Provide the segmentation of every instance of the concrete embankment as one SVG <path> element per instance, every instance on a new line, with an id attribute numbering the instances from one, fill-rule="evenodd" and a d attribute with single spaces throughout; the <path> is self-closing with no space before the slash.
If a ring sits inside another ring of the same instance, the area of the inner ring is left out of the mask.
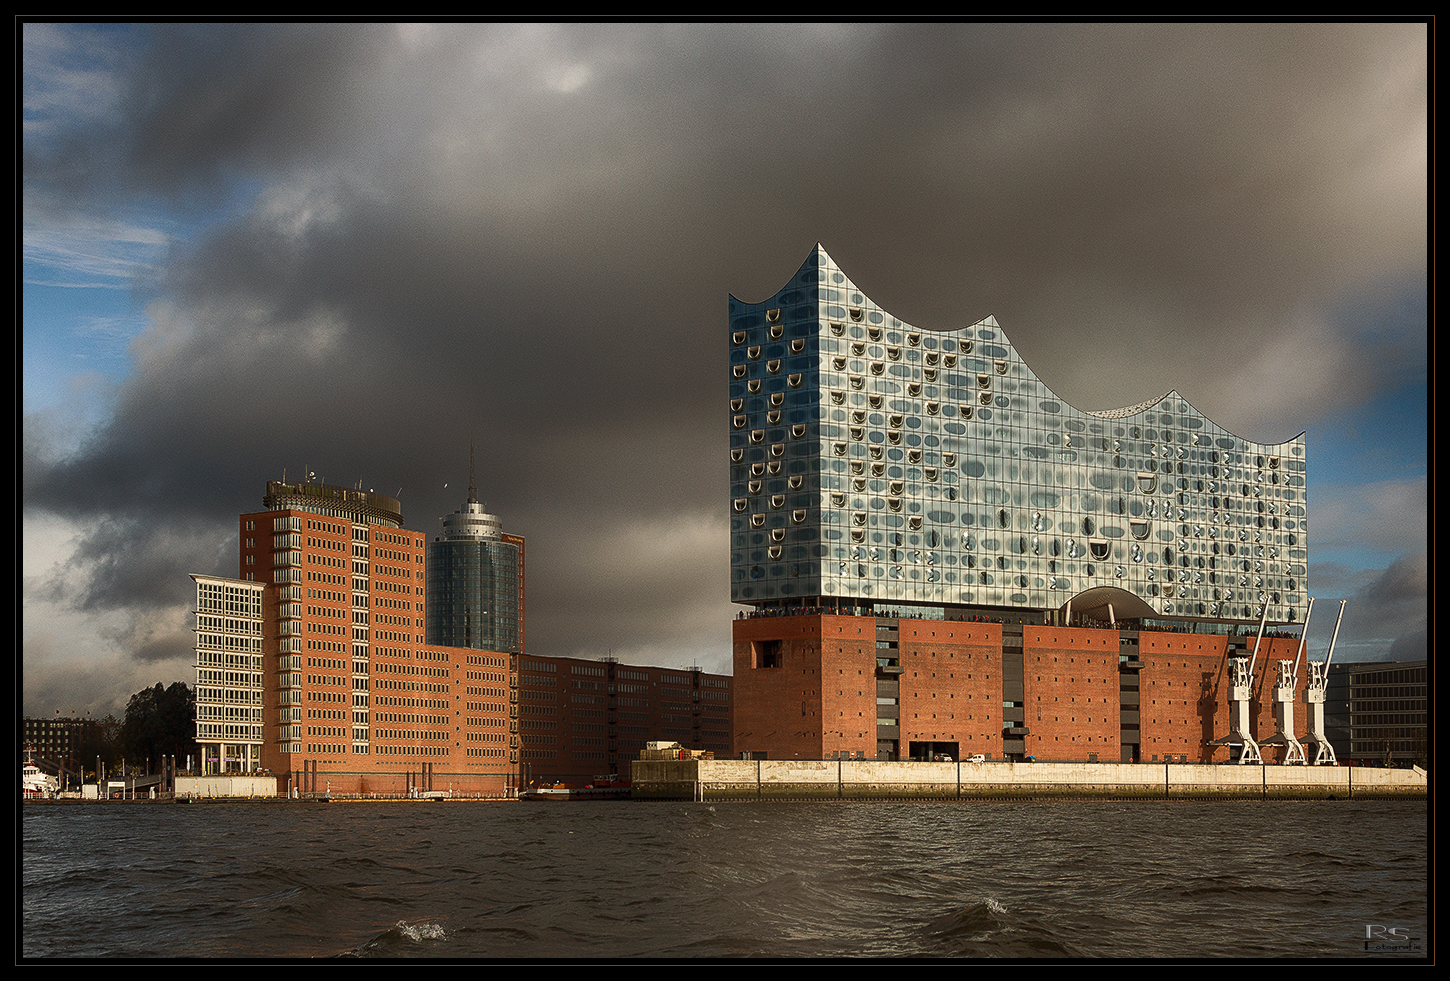
<path id="1" fill-rule="evenodd" d="M 637 761 L 633 763 L 633 798 L 682 800 L 839 799 L 1141 798 L 1348 799 L 1426 796 L 1428 783 L 1424 770 L 1396 770 L 1353 767 L 1251 766 L 1169 763 L 938 763 L 855 761 Z"/>

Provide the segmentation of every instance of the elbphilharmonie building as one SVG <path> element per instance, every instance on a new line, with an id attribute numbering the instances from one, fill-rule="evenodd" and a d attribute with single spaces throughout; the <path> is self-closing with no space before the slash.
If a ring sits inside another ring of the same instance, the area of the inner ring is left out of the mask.
<path id="1" fill-rule="evenodd" d="M 1280 444 L 1257 443 L 1225 431 L 1174 391 L 1124 408 L 1095 412 L 1070 405 L 1038 379 L 992 316 L 960 328 L 930 329 L 906 324 L 871 301 L 818 245 L 785 287 L 760 303 L 729 298 L 729 384 L 732 601 L 764 611 L 819 607 L 879 616 L 949 617 L 970 610 L 1040 611 L 1042 622 L 1149 620 L 1257 623 L 1266 603 L 1271 624 L 1302 621 L 1307 598 L 1306 448 L 1303 434 Z"/>

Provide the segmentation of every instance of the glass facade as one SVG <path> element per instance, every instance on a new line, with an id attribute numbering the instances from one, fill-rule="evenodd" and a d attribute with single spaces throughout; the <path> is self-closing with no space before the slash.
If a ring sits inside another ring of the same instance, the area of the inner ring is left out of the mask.
<path id="1" fill-rule="evenodd" d="M 818 246 L 788 285 L 763 303 L 729 302 L 732 601 L 761 607 L 821 604 L 861 607 L 981 607 L 1050 610 L 1092 602 L 1115 602 L 1119 617 L 1256 621 L 1265 603 L 1272 623 L 1298 622 L 1308 601 L 1305 436 L 1272 446 L 1244 440 L 1215 425 L 1175 392 L 1124 409 L 1096 412 L 1077 409 L 1052 393 L 1019 356 L 994 318 L 944 332 L 913 327 L 876 306 Z"/>
<path id="2" fill-rule="evenodd" d="M 519 653 L 518 567 L 519 557 L 517 546 L 499 541 L 477 540 L 437 540 L 428 545 L 428 571 L 426 590 L 426 634 L 429 644 L 510 653 Z"/>
<path id="3" fill-rule="evenodd" d="M 426 634 L 428 644 L 520 654 L 522 647 L 522 537 L 503 535 L 500 518 L 484 511 L 471 484 L 469 499 L 461 509 L 442 519 L 443 536 L 429 544 L 427 551 Z"/>

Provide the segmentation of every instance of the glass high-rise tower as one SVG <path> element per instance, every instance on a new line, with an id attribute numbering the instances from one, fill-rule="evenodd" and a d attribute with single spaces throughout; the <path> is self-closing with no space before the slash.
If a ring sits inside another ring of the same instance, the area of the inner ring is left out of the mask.
<path id="1" fill-rule="evenodd" d="M 483 510 L 471 478 L 469 497 L 460 510 L 442 518 L 442 535 L 427 545 L 426 634 L 429 644 L 521 654 L 524 636 L 524 538 L 503 533 L 501 519 Z"/>

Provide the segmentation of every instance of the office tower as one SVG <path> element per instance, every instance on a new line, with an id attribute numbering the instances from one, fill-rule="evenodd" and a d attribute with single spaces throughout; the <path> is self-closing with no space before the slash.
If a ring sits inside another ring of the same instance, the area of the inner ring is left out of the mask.
<path id="1" fill-rule="evenodd" d="M 202 773 L 221 773 L 236 770 L 250 772 L 259 766 L 264 739 L 263 718 L 264 692 L 264 588 L 262 584 L 192 574 L 196 588 L 195 627 L 196 677 L 196 733 Z"/>
<path id="2" fill-rule="evenodd" d="M 432 543 L 404 527 L 400 502 L 382 494 L 312 482 L 268 482 L 261 512 L 240 515 L 239 578 L 192 576 L 197 585 L 198 738 L 209 773 L 275 772 L 282 793 L 398 796 L 424 791 L 502 796 L 529 780 L 585 782 L 607 772 L 628 778 L 628 765 L 647 741 L 670 739 L 724 756 L 730 753 L 730 679 L 689 668 L 658 668 L 572 658 L 524 656 L 524 539 L 503 533 L 499 519 L 480 507 L 471 477 L 468 502 L 442 522 L 442 534 Z M 520 663 L 526 664 L 531 687 L 520 696 Z"/>
<path id="3" fill-rule="evenodd" d="M 524 623 L 524 538 L 503 533 L 501 519 L 485 512 L 478 500 L 476 486 L 471 473 L 468 499 L 460 510 L 442 518 L 442 534 L 427 546 L 426 635 L 430 644 L 516 653 L 523 651 Z"/>
<path id="4" fill-rule="evenodd" d="M 1093 722 L 1089 754 L 1138 759 L 1143 749 L 1137 670 L 1140 627 L 1217 634 L 1218 657 L 1226 656 L 1232 632 L 1257 623 L 1266 605 L 1270 624 L 1299 623 L 1308 601 L 1304 435 L 1276 445 L 1243 440 L 1204 417 L 1175 391 L 1119 410 L 1085 411 L 1062 400 L 1036 377 L 993 318 L 935 331 L 906 324 L 879 307 L 818 246 L 784 289 L 760 303 L 729 302 L 731 600 L 751 607 L 750 618 L 736 621 L 736 749 L 784 747 L 792 754 L 836 750 L 873 756 L 929 752 L 969 740 L 1009 756 L 1031 755 L 1028 644 L 1074 645 L 1072 625 L 1100 625 L 1114 632 L 1091 676 L 1075 671 L 1073 684 L 1111 686 L 1113 709 L 1076 714 Z M 950 689 L 903 691 L 908 620 L 940 621 L 940 649 L 920 652 L 952 660 Z M 911 701 L 926 692 L 954 705 L 930 716 L 942 724 L 908 733 Z M 817 652 L 800 668 L 819 685 L 781 687 L 787 652 L 804 644 Z M 788 739 L 778 722 L 791 705 L 805 719 Z M 807 615 L 798 628 L 759 622 L 783 614 Z M 830 708 L 829 688 L 858 701 Z M 1058 630 L 1051 641 L 1036 636 L 1044 627 Z M 1190 746 L 1176 735 L 1161 745 Z"/>
<path id="5" fill-rule="evenodd" d="M 223 582 L 226 589 L 261 589 L 262 690 L 260 763 L 282 777 L 284 791 L 400 794 L 422 789 L 466 793 L 504 793 L 515 785 L 518 757 L 513 652 L 428 644 L 425 639 L 425 535 L 404 528 L 400 502 L 384 495 L 319 483 L 271 481 L 267 485 L 263 511 L 240 516 L 240 580 Z M 199 684 L 204 650 L 198 642 Z"/>

